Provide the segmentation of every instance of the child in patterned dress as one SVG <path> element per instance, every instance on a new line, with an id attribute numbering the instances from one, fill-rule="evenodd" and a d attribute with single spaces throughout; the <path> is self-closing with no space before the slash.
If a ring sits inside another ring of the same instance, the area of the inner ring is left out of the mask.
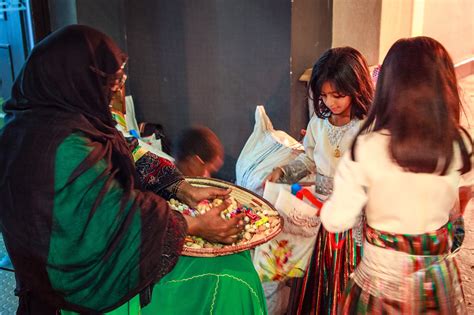
<path id="1" fill-rule="evenodd" d="M 366 60 L 358 51 L 350 47 L 332 48 L 325 52 L 314 65 L 309 86 L 309 96 L 315 99 L 315 115 L 309 122 L 304 140 L 305 152 L 289 164 L 275 168 L 265 180 L 294 183 L 310 173 L 316 173 L 316 189 L 317 197 L 324 201 L 331 194 L 334 173 L 341 156 L 350 146 L 361 126 L 372 100 L 373 86 Z M 335 311 L 338 299 L 342 294 L 344 288 L 361 255 L 361 241 L 357 239 L 355 230 L 334 235 L 321 228 L 319 232 L 311 260 L 304 277 L 295 279 L 292 284 L 288 314 L 331 314 Z"/>

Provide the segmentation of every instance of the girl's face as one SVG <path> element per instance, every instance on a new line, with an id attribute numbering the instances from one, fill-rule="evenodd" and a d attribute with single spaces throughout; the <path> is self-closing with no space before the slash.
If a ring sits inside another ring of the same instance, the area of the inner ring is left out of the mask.
<path id="1" fill-rule="evenodd" d="M 329 108 L 333 115 L 350 116 L 351 102 L 352 101 L 351 97 L 340 93 L 334 89 L 332 84 L 329 82 L 324 82 L 321 89 L 321 94 L 320 96 L 325 105 Z"/>
<path id="2" fill-rule="evenodd" d="M 188 161 L 189 169 L 192 169 L 193 173 L 189 173 L 183 174 L 187 176 L 192 176 L 211 177 L 211 175 L 217 172 L 223 165 L 223 156 L 218 155 L 208 162 L 204 162 L 198 155 L 193 155 Z"/>

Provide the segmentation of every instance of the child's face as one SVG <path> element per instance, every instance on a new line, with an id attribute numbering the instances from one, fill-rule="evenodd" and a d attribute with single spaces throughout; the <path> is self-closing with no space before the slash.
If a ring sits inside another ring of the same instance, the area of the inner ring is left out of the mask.
<path id="1" fill-rule="evenodd" d="M 219 155 L 218 155 L 208 162 L 205 162 L 197 155 L 194 156 L 196 162 L 193 166 L 192 169 L 196 172 L 193 174 L 188 176 L 191 176 L 211 177 L 211 175 L 217 172 L 223 165 L 223 157 Z"/>
<path id="2" fill-rule="evenodd" d="M 219 171 L 219 170 L 223 165 L 223 158 L 220 156 L 216 156 L 211 162 L 205 163 L 205 171 L 203 176 L 206 177 L 211 177 L 211 175 Z"/>
<path id="3" fill-rule="evenodd" d="M 351 103 L 352 100 L 350 96 L 344 95 L 335 90 L 330 82 L 326 82 L 322 85 L 321 92 L 321 98 L 325 105 L 331 110 L 332 114 L 337 115 L 345 116 L 350 115 Z"/>

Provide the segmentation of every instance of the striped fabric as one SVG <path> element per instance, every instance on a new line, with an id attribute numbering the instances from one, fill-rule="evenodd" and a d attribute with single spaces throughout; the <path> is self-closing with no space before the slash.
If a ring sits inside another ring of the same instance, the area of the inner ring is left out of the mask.
<path id="1" fill-rule="evenodd" d="M 429 233 L 416 235 L 398 234 L 383 232 L 367 227 L 364 249 L 364 256 L 361 263 L 353 275 L 339 306 L 338 314 L 466 314 L 464 299 L 457 266 L 454 257 L 450 253 L 452 241 L 452 231 L 450 223 L 437 230 Z"/>
<path id="2" fill-rule="evenodd" d="M 288 309 L 287 314 L 302 314 L 306 315 L 313 314 L 336 314 L 338 302 L 344 293 L 344 288 L 348 285 L 349 279 L 349 275 L 353 272 L 360 260 L 362 253 L 362 247 L 358 245 L 353 236 L 354 230 L 350 230 L 342 233 L 333 234 L 328 232 L 321 226 L 309 265 L 303 278 L 295 278 L 292 284 Z"/>

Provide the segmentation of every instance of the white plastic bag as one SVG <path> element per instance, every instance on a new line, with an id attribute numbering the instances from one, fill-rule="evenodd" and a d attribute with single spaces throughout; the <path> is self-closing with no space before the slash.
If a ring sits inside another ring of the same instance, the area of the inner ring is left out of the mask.
<path id="1" fill-rule="evenodd" d="M 174 158 L 158 148 L 155 147 L 147 143 L 140 139 L 138 139 L 139 141 L 139 145 L 145 150 L 153 153 L 160 157 L 164 158 L 172 162 L 176 161 L 175 160 Z"/>
<path id="2" fill-rule="evenodd" d="M 124 115 L 116 111 L 113 115 L 118 116 L 114 119 L 121 121 L 115 127 L 126 137 L 134 136 L 130 131 L 135 129 L 135 135 L 139 136 L 139 130 L 135 115 L 133 99 L 131 95 L 125 97 L 126 103 L 126 114 Z M 140 138 L 138 139 L 140 147 L 142 147 L 144 151 L 149 151 L 163 158 L 167 159 L 172 162 L 174 162 L 174 158 L 163 151 L 161 144 L 161 139 L 157 140 L 155 134 L 151 137 L 147 138 Z"/>
<path id="3" fill-rule="evenodd" d="M 260 195 L 264 194 L 262 184 L 266 176 L 272 171 L 274 167 L 284 165 L 295 158 L 300 153 L 304 151 L 304 147 L 299 142 L 283 131 L 275 130 L 269 118 L 266 114 L 264 107 L 260 105 L 256 108 L 254 129 L 241 152 L 236 164 L 236 184 L 246 188 Z"/>
<path id="4" fill-rule="evenodd" d="M 142 140 L 153 147 L 158 150 L 163 151 L 161 141 L 161 139 L 157 139 L 155 133 L 153 133 L 153 134 L 147 137 L 141 137 Z"/>
<path id="5" fill-rule="evenodd" d="M 275 202 L 275 206 L 284 220 L 283 231 L 273 239 L 255 249 L 253 261 L 256 270 L 262 282 L 275 281 L 281 281 L 293 277 L 302 277 L 306 269 L 312 253 L 320 226 L 320 218 L 316 216 L 318 209 L 310 205 L 306 202 L 295 197 L 289 190 L 288 185 L 281 184 L 267 183 L 265 186 L 265 191 L 272 190 L 263 194 L 271 200 L 274 199 L 274 191 L 281 185 Z"/>
<path id="6" fill-rule="evenodd" d="M 128 130 L 135 130 L 139 135 L 139 130 L 138 125 L 135 114 L 134 104 L 133 99 L 131 95 L 129 95 L 125 97 L 126 109 L 125 119 Z"/>

